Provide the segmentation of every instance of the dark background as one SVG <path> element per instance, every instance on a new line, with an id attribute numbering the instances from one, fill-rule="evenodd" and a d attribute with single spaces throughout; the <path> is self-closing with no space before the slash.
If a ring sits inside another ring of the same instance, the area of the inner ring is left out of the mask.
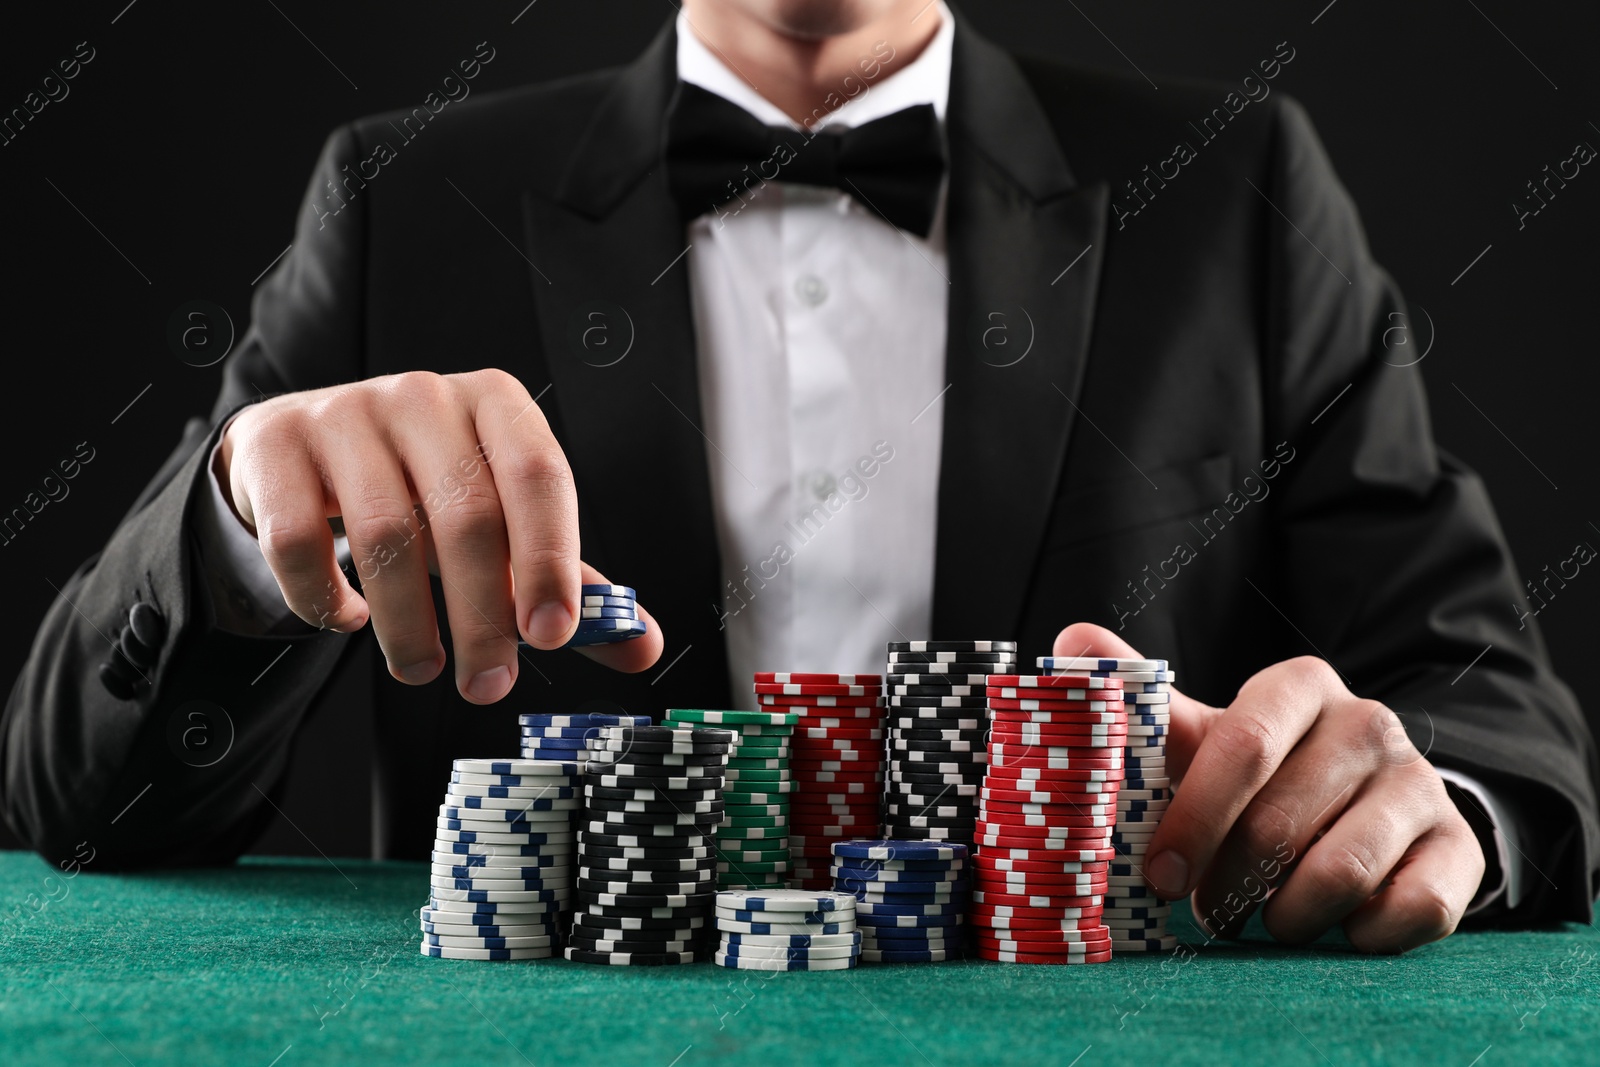
<path id="1" fill-rule="evenodd" d="M 168 341 L 168 320 L 190 300 L 219 304 L 242 333 L 254 282 L 286 247 L 311 164 L 327 131 L 362 114 L 415 105 L 484 40 L 497 54 L 470 87 L 478 94 L 629 60 L 676 9 L 670 0 L 525 0 L 449 6 L 407 0 L 337 4 L 290 0 L 229 4 L 112 0 L 9 15 L 0 40 L 0 113 L 6 113 L 85 40 L 96 56 L 0 155 L 5 224 L 0 253 L 8 387 L 0 420 L 0 513 L 8 513 L 84 440 L 95 458 L 0 554 L 7 593 L 0 677 L 14 678 L 54 589 L 100 544 L 175 442 L 184 416 L 207 410 L 222 369 L 190 367 Z M 1525 578 L 1569 557 L 1580 540 L 1600 546 L 1592 461 L 1600 165 L 1589 166 L 1520 231 L 1512 204 L 1544 167 L 1568 158 L 1578 140 L 1600 148 L 1599 17 L 1591 6 L 1499 0 L 1427 0 L 1401 5 L 1364 0 L 1229 3 L 988 0 L 963 6 L 975 26 L 1005 46 L 1072 62 L 1144 73 L 1158 87 L 1173 76 L 1239 81 L 1286 40 L 1298 54 L 1271 86 L 1304 102 L 1363 213 L 1376 256 L 1399 281 L 1413 308 L 1395 363 L 1429 349 L 1424 366 L 1438 439 L 1486 476 Z M 364 855 L 369 782 L 360 756 L 374 728 L 356 694 L 329 693 L 302 736 L 285 810 L 257 850 Z M 1556 664 L 1595 718 L 1600 688 L 1582 666 L 1600 638 L 1600 578 L 1585 568 L 1539 615 Z"/>

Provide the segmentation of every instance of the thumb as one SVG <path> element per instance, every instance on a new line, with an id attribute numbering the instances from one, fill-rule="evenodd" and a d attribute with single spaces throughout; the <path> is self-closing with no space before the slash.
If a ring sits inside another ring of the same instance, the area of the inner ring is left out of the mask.
<path id="1" fill-rule="evenodd" d="M 1171 718 L 1166 749 L 1168 774 L 1175 783 L 1183 776 L 1212 721 L 1220 710 L 1188 697 L 1174 686 L 1172 690 Z M 1067 626 L 1056 636 L 1051 654 L 1059 658 L 1084 657 L 1131 659 L 1145 658 L 1119 635 L 1099 625 L 1081 622 Z"/>

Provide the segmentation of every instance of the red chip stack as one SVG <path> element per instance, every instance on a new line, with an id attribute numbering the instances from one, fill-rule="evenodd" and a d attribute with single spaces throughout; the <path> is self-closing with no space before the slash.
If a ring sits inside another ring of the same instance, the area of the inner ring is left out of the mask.
<path id="1" fill-rule="evenodd" d="M 990 675 L 985 692 L 991 721 L 988 769 L 981 792 L 969 920 L 972 948 L 980 958 L 1013 963 L 1066 964 L 1105 962 L 1112 957 L 1111 934 L 1103 919 L 1119 782 L 1123 779 L 1123 747 L 1128 729 L 1120 680 L 1102 677 Z"/>
<path id="2" fill-rule="evenodd" d="M 790 739 L 790 772 L 793 784 L 789 802 L 790 887 L 824 891 L 833 887 L 831 845 L 842 840 L 880 837 L 885 748 L 885 706 L 880 675 L 757 672 L 754 687 L 760 708 L 799 715 Z"/>

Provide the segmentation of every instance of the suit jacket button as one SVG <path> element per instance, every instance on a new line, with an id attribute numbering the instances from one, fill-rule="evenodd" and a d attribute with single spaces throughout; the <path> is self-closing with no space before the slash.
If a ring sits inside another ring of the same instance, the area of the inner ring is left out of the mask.
<path id="1" fill-rule="evenodd" d="M 147 670 L 155 665 L 157 654 L 156 650 L 147 646 L 139 640 L 131 625 L 124 628 L 117 643 L 117 648 L 128 661 L 142 670 Z"/>
<path id="2" fill-rule="evenodd" d="M 110 661 L 101 664 L 98 673 L 101 683 L 112 696 L 119 700 L 125 701 L 132 700 L 135 694 L 135 688 L 132 682 L 120 675 L 113 667 Z"/>
<path id="3" fill-rule="evenodd" d="M 129 613 L 129 626 L 137 640 L 148 649 L 158 650 L 164 642 L 167 626 L 164 617 L 154 605 L 146 602 L 139 602 L 134 605 Z"/>

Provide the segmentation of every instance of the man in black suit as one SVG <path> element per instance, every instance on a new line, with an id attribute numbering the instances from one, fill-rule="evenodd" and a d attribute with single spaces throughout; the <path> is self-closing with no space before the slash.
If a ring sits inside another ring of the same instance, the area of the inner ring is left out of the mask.
<path id="1" fill-rule="evenodd" d="M 49 857 L 89 838 L 110 867 L 226 862 L 273 817 L 297 726 L 335 670 L 366 671 L 369 621 L 387 669 L 373 672 L 377 853 L 420 856 L 450 756 L 504 750 L 508 724 L 483 712 L 519 686 L 520 704 L 558 711 L 600 694 L 628 707 L 727 706 L 750 669 L 862 669 L 896 636 L 1018 637 L 1025 654 L 1167 655 L 1183 673 L 1170 750 L 1181 789 L 1150 848 L 1149 880 L 1228 935 L 1262 902 L 1273 934 L 1302 942 L 1339 923 L 1363 950 L 1398 951 L 1450 933 L 1470 907 L 1486 921 L 1587 920 L 1596 887 L 1595 749 L 1571 693 L 1552 675 L 1534 626 L 1511 611 L 1520 587 L 1481 482 L 1432 443 L 1418 375 L 1382 345 L 1405 304 L 1367 251 L 1356 214 L 1300 108 L 1269 84 L 1294 51 L 1284 44 L 1240 85 L 1163 84 L 1015 59 L 925 0 L 692 0 L 637 61 L 619 70 L 355 123 L 333 133 L 314 174 L 292 252 L 265 283 L 209 421 L 198 419 L 99 555 L 82 566 L 47 616 L 5 713 L 3 807 L 19 835 Z M 648 636 L 622 645 L 551 654 L 573 633 L 579 584 L 626 581 L 654 608 Z M 215 761 L 185 758 L 185 728 L 196 714 L 227 725 L 231 743 Z"/>

